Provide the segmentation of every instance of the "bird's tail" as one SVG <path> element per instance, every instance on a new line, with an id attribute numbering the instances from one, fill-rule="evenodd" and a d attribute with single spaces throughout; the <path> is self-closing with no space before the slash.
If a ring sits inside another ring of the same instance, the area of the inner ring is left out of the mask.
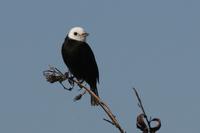
<path id="1" fill-rule="evenodd" d="M 92 96 L 91 97 L 91 105 L 94 106 L 98 106 L 99 105 L 99 101 Z M 99 97 L 98 92 L 96 85 L 96 82 L 95 85 L 92 85 L 90 86 L 92 91 L 96 94 L 95 95 Z"/>

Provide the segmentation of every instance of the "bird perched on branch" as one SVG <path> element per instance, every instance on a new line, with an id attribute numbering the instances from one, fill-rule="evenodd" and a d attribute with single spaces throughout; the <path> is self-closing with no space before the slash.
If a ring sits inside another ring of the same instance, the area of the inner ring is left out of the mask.
<path id="1" fill-rule="evenodd" d="M 95 57 L 89 45 L 87 44 L 86 39 L 86 38 L 89 34 L 81 27 L 73 27 L 69 32 L 66 37 L 64 42 L 62 46 L 62 55 L 63 59 L 69 70 L 73 75 L 73 76 L 79 80 L 81 80 L 86 81 L 89 85 L 92 91 L 98 96 L 97 86 L 97 82 L 99 82 L 99 76 L 98 67 L 96 62 Z M 93 97 L 91 95 L 91 106 L 98 105 L 98 101 Z"/>

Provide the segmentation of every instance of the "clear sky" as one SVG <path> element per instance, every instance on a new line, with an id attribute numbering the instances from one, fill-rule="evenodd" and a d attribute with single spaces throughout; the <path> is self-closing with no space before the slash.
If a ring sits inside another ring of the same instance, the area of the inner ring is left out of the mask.
<path id="1" fill-rule="evenodd" d="M 172 132 L 177 133 L 199 132 L 200 106 L 200 59 L 200 0 L 194 0 L 102 0 L 100 1 L 87 0 L 0 0 L 0 74 L 0 133 L 81 133 L 79 132 L 87 133 L 115 133 L 119 131 L 101 119 L 107 116 L 99 107 L 94 108 L 90 106 L 90 96 L 86 94 L 80 102 L 73 102 L 73 97 L 79 93 L 77 88 L 71 92 L 67 92 L 58 84 L 50 84 L 46 82 L 42 74 L 43 70 L 47 69 L 49 64 L 57 67 L 63 71 L 67 70 L 61 56 L 61 46 L 69 29 L 74 26 L 83 26 L 90 34 L 88 41 L 95 54 L 100 73 L 100 84 L 98 87 L 101 98 L 108 103 L 122 126 L 128 133 L 139 132 L 135 125 L 136 116 L 141 111 L 138 107 L 136 98 L 131 88 L 136 86 L 141 96 L 148 115 L 155 117 L 159 117 L 162 121 L 162 126 L 159 132 L 166 133 Z"/>

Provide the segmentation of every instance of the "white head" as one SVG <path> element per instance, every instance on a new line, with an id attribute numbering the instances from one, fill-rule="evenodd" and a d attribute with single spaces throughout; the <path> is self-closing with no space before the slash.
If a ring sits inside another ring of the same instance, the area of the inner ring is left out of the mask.
<path id="1" fill-rule="evenodd" d="M 68 36 L 69 38 L 75 40 L 85 42 L 86 40 L 86 38 L 89 34 L 87 32 L 86 33 L 82 27 L 74 27 L 69 31 Z"/>

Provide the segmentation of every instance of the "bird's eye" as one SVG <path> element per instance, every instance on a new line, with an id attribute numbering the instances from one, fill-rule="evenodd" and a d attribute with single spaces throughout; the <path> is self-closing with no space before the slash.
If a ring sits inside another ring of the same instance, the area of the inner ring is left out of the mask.
<path id="1" fill-rule="evenodd" d="M 76 32 L 74 32 L 75 37 L 78 33 Z"/>

